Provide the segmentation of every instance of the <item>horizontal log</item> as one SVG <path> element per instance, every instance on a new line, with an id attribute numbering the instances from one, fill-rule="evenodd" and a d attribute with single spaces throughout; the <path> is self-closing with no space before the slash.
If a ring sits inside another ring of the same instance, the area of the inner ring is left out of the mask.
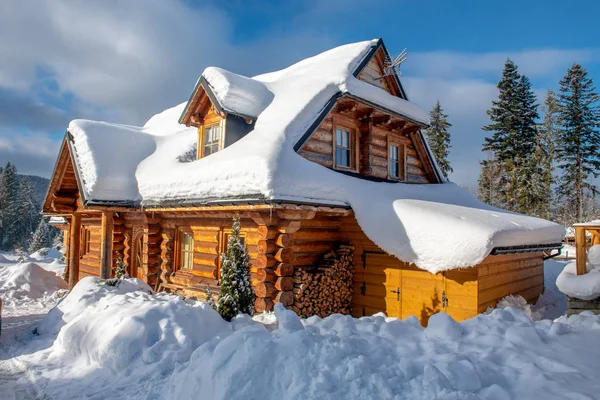
<path id="1" fill-rule="evenodd" d="M 218 264 L 218 256 L 213 254 L 197 253 L 195 254 L 194 255 L 193 260 L 194 264 L 209 266 L 216 267 Z"/>
<path id="2" fill-rule="evenodd" d="M 255 277 L 257 281 L 262 282 L 269 282 L 274 281 L 276 276 L 272 268 L 265 268 L 263 269 L 258 269 Z"/>
<path id="3" fill-rule="evenodd" d="M 320 164 L 326 167 L 332 168 L 333 166 L 333 156 L 328 154 L 323 154 L 317 153 L 301 150 L 299 154 L 310 161 Z"/>
<path id="4" fill-rule="evenodd" d="M 197 230 L 193 232 L 194 240 L 195 241 L 209 243 L 218 243 L 219 241 L 220 231 L 217 230 L 213 231 L 203 230 L 201 231 Z"/>
<path id="5" fill-rule="evenodd" d="M 258 254 L 254 262 L 254 266 L 258 268 L 270 268 L 276 265 L 277 261 L 273 255 L 269 254 Z"/>
<path id="6" fill-rule="evenodd" d="M 315 229 L 313 230 L 301 230 L 294 235 L 294 240 L 299 241 L 306 241 L 310 240 L 315 241 L 335 241 L 339 240 L 339 232 L 330 230 L 319 230 Z"/>
<path id="7" fill-rule="evenodd" d="M 280 248 L 275 252 L 274 257 L 277 261 L 284 262 L 288 262 L 292 261 L 294 254 L 294 253 L 291 248 Z"/>
<path id="8" fill-rule="evenodd" d="M 317 129 L 311 136 L 310 139 L 313 139 L 318 140 L 324 142 L 328 142 L 332 143 L 333 137 L 332 139 L 331 125 L 329 122 L 329 129 L 326 129 L 326 128 L 322 126 Z"/>
<path id="9" fill-rule="evenodd" d="M 274 285 L 277 290 L 284 291 L 291 291 L 293 287 L 293 278 L 291 277 L 278 277 Z"/>
<path id="10" fill-rule="evenodd" d="M 332 154 L 333 147 L 332 141 L 321 141 L 313 137 L 304 143 L 303 150 L 323 154 Z"/>
<path id="11" fill-rule="evenodd" d="M 274 253 L 278 248 L 278 247 L 274 240 L 267 240 L 261 239 L 260 241 L 259 239 L 257 246 L 257 250 L 259 253 L 263 253 L 265 254 L 270 253 Z"/>
<path id="12" fill-rule="evenodd" d="M 219 246 L 218 243 L 214 242 L 196 242 L 195 240 L 194 245 L 194 252 L 199 253 L 214 254 L 218 254 L 219 250 Z"/>
<path id="13" fill-rule="evenodd" d="M 278 276 L 292 276 L 294 272 L 294 268 L 292 264 L 288 263 L 279 263 L 274 267 L 273 272 Z"/>
<path id="14" fill-rule="evenodd" d="M 288 234 L 280 234 L 275 238 L 275 242 L 277 246 L 282 247 L 288 247 L 292 244 L 292 238 L 293 237 Z"/>
<path id="15" fill-rule="evenodd" d="M 316 265 L 319 261 L 322 255 L 318 254 L 304 254 L 300 253 L 302 254 L 297 254 L 295 255 L 293 264 L 296 266 L 316 266 Z"/>
<path id="16" fill-rule="evenodd" d="M 320 242 L 310 241 L 295 241 L 291 247 L 294 253 L 320 253 L 325 252 L 329 250 L 333 247 L 333 242 L 327 241 Z"/>
<path id="17" fill-rule="evenodd" d="M 272 298 L 268 297 L 257 297 L 255 301 L 255 310 L 260 313 L 266 311 L 271 311 L 273 310 L 273 306 L 274 304 Z"/>
<path id="18" fill-rule="evenodd" d="M 276 294 L 277 290 L 273 284 L 269 282 L 260 282 L 254 287 L 255 293 L 257 297 L 272 297 Z"/>
<path id="19" fill-rule="evenodd" d="M 289 306 L 293 304 L 294 300 L 293 292 L 289 291 L 281 291 L 277 293 L 277 294 L 274 301 L 277 303 L 281 303 L 285 307 Z"/>
<path id="20" fill-rule="evenodd" d="M 278 224 L 278 229 L 280 233 L 288 233 L 288 234 L 297 232 L 301 227 L 301 221 L 297 220 L 280 220 Z"/>
<path id="21" fill-rule="evenodd" d="M 311 219 L 316 216 L 316 211 L 297 209 L 277 209 L 277 216 L 282 219 L 287 220 L 300 220 Z"/>
<path id="22" fill-rule="evenodd" d="M 278 235 L 278 231 L 276 227 L 272 226 L 260 225 L 257 229 L 259 237 L 259 239 L 267 240 L 269 239 L 273 239 Z"/>
<path id="23" fill-rule="evenodd" d="M 192 270 L 189 272 L 195 276 L 205 277 L 215 279 L 217 278 L 217 269 L 218 268 L 205 265 L 202 265 L 194 263 Z"/>

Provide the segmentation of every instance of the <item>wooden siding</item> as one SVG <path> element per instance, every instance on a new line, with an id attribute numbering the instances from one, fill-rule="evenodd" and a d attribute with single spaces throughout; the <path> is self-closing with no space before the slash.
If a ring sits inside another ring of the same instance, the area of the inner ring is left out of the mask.
<path id="1" fill-rule="evenodd" d="M 522 253 L 492 256 L 488 256 L 478 267 L 479 293 L 478 311 L 483 312 L 489 307 L 495 307 L 498 301 L 510 294 L 523 296 L 528 302 L 534 302 L 544 290 L 543 252 Z"/>
<path id="2" fill-rule="evenodd" d="M 355 263 L 353 316 L 357 317 L 383 312 L 392 317 L 406 318 L 415 315 L 425 326 L 430 316 L 441 311 L 446 312 L 458 321 L 473 317 L 477 314 L 477 269 L 473 268 L 449 271 L 445 273 L 432 274 L 401 261 L 392 256 L 386 254 L 365 235 L 353 216 L 348 216 L 342 220 L 341 239 L 350 241 L 355 247 Z M 442 300 L 443 293 L 448 300 L 446 308 Z M 392 292 L 399 290 L 400 294 Z"/>
<path id="3" fill-rule="evenodd" d="M 375 125 L 369 122 L 361 124 L 357 119 L 334 110 L 325 119 L 317 129 L 303 145 L 298 153 L 305 158 L 329 168 L 334 168 L 334 120 L 344 121 L 348 124 L 352 124 L 359 127 L 358 162 L 360 175 L 383 179 L 388 179 L 388 143 L 391 142 L 405 145 L 405 158 L 401 162 L 401 168 L 405 168 L 406 176 L 405 181 L 409 183 L 429 183 L 428 179 L 419 154 L 411 137 L 404 134 L 400 131 L 393 131 L 387 127 Z"/>
<path id="4" fill-rule="evenodd" d="M 358 79 L 384 90 L 391 94 L 402 98 L 400 89 L 392 76 L 381 78 L 384 74 L 383 70 L 385 64 L 384 60 L 385 56 L 382 48 L 380 48 L 358 75 Z"/>

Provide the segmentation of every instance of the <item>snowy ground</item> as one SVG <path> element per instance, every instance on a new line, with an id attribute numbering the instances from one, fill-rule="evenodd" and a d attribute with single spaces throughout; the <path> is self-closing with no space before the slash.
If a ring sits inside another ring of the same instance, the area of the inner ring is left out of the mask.
<path id="1" fill-rule="evenodd" d="M 152 295 L 145 283 L 131 279 L 116 287 L 102 285 L 96 278 L 86 278 L 56 307 L 42 319 L 43 315 L 58 302 L 60 295 L 32 284 L 29 296 L 18 298 L 16 288 L 7 288 L 6 282 L 17 277 L 39 277 L 40 270 L 13 260 L 3 260 L 0 264 L 0 296 L 8 298 L 3 314 L 5 326 L 0 342 L 0 399 L 338 399 L 342 398 L 453 399 L 600 399 L 600 317 L 589 315 L 560 317 L 566 309 L 564 298 L 557 290 L 554 282 L 565 263 L 547 260 L 545 267 L 546 292 L 535 307 L 520 303 L 518 298 L 507 298 L 503 305 L 519 308 L 500 309 L 458 324 L 444 313 L 432 317 L 428 328 L 422 329 L 415 318 L 399 320 L 377 316 L 358 319 L 337 315 L 322 319 L 315 317 L 300 321 L 293 313 L 279 308 L 275 313 L 225 322 L 204 304 L 164 294 Z M 35 264 L 62 274 L 61 264 L 38 259 Z"/>

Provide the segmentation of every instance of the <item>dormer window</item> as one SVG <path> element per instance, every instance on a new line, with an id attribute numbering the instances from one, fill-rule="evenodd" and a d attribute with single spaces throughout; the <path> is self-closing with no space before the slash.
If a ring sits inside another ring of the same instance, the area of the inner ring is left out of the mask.
<path id="1" fill-rule="evenodd" d="M 203 149 L 202 156 L 205 157 L 209 155 L 217 152 L 220 148 L 220 138 L 221 138 L 219 125 L 215 125 L 204 128 Z"/>
<path id="2" fill-rule="evenodd" d="M 388 178 L 395 180 L 405 180 L 405 147 L 403 144 L 390 140 L 388 148 Z"/>

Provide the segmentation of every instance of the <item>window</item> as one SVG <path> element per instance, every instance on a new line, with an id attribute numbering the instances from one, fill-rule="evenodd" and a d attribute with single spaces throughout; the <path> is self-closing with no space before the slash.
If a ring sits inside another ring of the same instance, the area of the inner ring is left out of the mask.
<path id="1" fill-rule="evenodd" d="M 353 149 L 352 143 L 353 137 L 352 133 L 348 130 L 340 128 L 336 128 L 335 149 L 335 161 L 336 167 L 346 168 L 349 169 L 353 168 L 353 159 L 352 155 Z"/>
<path id="2" fill-rule="evenodd" d="M 404 157 L 404 146 L 396 143 L 389 145 L 388 152 L 388 173 L 389 179 L 404 180 L 404 164 L 405 166 Z"/>
<path id="3" fill-rule="evenodd" d="M 183 269 L 193 269 L 194 247 L 194 242 L 193 235 L 192 231 L 184 230 L 180 230 L 178 237 L 179 252 L 178 257 L 178 268 Z"/>
<path id="4" fill-rule="evenodd" d="M 84 256 L 89 253 L 90 249 L 91 237 L 91 230 L 84 227 L 81 228 L 80 245 L 80 257 Z"/>
<path id="5" fill-rule="evenodd" d="M 204 130 L 203 157 L 204 157 L 219 151 L 220 137 L 220 132 L 219 125 L 213 125 L 215 126 L 205 127 Z"/>

